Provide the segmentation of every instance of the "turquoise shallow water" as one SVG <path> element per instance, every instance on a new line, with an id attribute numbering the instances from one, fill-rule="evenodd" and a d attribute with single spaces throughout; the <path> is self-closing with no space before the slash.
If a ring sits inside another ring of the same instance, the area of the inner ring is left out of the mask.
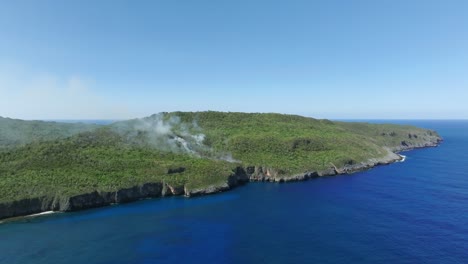
<path id="1" fill-rule="evenodd" d="M 309 181 L 286 184 L 253 183 L 222 194 L 188 199 L 181 197 L 158 199 L 73 213 L 58 214 L 13 222 L 0 225 L 0 263 L 48 263 L 281 263 L 468 263 L 468 121 L 392 121 L 412 124 L 438 130 L 446 141 L 439 147 L 406 152 L 407 161 L 347 176 L 326 177 Z"/>

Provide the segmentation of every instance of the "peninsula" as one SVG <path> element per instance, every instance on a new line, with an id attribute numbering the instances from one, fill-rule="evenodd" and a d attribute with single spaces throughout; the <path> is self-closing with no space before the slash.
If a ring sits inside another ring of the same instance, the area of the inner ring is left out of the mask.
<path id="1" fill-rule="evenodd" d="M 437 146 L 443 139 L 434 131 L 410 126 L 328 121 L 294 115 L 249 113 L 208 112 L 182 112 L 160 113 L 144 118 L 117 122 L 109 125 L 71 124 L 37 121 L 28 121 L 0 118 L 0 219 L 52 211 L 72 211 L 134 201 L 141 199 L 174 195 L 184 195 L 188 197 L 225 191 L 249 181 L 285 182 L 310 179 L 317 177 L 352 173 L 403 159 L 397 152 L 417 148 Z"/>

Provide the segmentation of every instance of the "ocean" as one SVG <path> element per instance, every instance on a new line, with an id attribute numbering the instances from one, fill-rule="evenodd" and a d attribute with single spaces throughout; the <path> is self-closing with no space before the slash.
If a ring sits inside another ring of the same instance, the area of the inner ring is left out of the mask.
<path id="1" fill-rule="evenodd" d="M 12 264 L 91 263 L 185 263 L 421 263 L 468 263 L 468 121 L 394 121 L 390 122 L 408 124 L 437 130 L 445 140 L 442 146 L 405 152 L 406 161 L 350 175 L 327 177 L 301 182 L 280 184 L 270 183 L 251 183 L 225 193 L 195 198 L 176 197 L 157 199 L 78 212 L 55 214 L 0 224 L 0 263 Z"/>

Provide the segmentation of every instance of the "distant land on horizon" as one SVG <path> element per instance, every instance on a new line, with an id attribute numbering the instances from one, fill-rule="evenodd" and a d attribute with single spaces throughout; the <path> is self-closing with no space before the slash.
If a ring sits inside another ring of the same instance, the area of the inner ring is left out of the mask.
<path id="1" fill-rule="evenodd" d="M 421 121 L 461 121 L 468 120 L 468 118 L 358 118 L 360 117 L 352 118 L 330 118 L 324 117 L 319 119 L 325 119 L 333 121 L 356 122 L 373 122 L 380 121 L 384 122 L 401 121 L 408 122 L 413 120 L 416 121 L 422 120 Z M 14 119 L 29 121 L 41 121 L 52 122 L 75 123 L 83 122 L 86 123 L 91 123 L 96 122 L 100 124 L 109 124 L 114 122 L 118 122 L 127 120 L 132 119 L 144 118 L 145 117 L 123 118 L 103 118 L 81 119 L 67 118 L 63 119 L 47 118 L 43 118 L 23 119 L 15 117 L 9 116 L 0 116 L 0 117 Z M 286 113 L 274 112 L 226 112 L 228 113 L 265 114 L 284 114 Z M 312 114 L 309 115 L 305 114 L 289 114 L 292 115 L 296 115 L 313 118 L 317 118 Z M 207 110 L 207 113 L 211 111 L 215 112 L 217 111 L 211 110 Z M 166 111 L 158 112 L 159 113 L 167 113 Z M 198 110 L 193 112 L 199 112 Z"/>

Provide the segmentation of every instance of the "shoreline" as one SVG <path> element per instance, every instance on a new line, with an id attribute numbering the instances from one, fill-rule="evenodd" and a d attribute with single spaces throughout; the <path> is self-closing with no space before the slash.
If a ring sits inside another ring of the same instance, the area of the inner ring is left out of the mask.
<path id="1" fill-rule="evenodd" d="M 400 161 L 397 162 L 405 162 L 405 161 L 407 157 L 406 155 L 397 154 L 402 158 Z"/>
<path id="2" fill-rule="evenodd" d="M 48 215 L 60 213 L 61 212 L 55 211 L 46 211 L 42 212 L 28 215 L 18 216 L 2 219 L 0 220 L 0 224 L 19 220 L 23 219 L 39 217 Z"/>
<path id="3" fill-rule="evenodd" d="M 53 214 L 58 212 L 52 211 L 46 211 L 44 212 L 39 213 L 35 214 L 27 215 L 24 217 L 35 217 L 39 216 Z"/>
<path id="4" fill-rule="evenodd" d="M 431 142 L 420 146 L 415 146 L 402 148 L 388 149 L 389 153 L 385 156 L 380 158 L 372 158 L 367 161 L 356 164 L 346 165 L 340 168 L 333 166 L 328 169 L 321 171 L 312 171 L 294 175 L 280 176 L 273 169 L 259 166 L 255 167 L 237 167 L 233 174 L 228 177 L 227 182 L 196 189 L 187 189 L 186 186 L 170 186 L 165 183 L 147 183 L 142 185 L 120 190 L 113 192 L 100 192 L 96 191 L 70 197 L 64 200 L 41 198 L 28 199 L 12 202 L 8 207 L 0 203 L 0 211 L 6 211 L 10 206 L 13 210 L 12 214 L 5 216 L 0 215 L 0 224 L 25 218 L 36 217 L 62 212 L 70 212 L 108 206 L 114 204 L 127 203 L 147 199 L 158 198 L 168 196 L 184 196 L 188 198 L 197 196 L 213 194 L 228 191 L 249 182 L 268 182 L 281 183 L 297 181 L 304 181 L 320 177 L 351 174 L 368 170 L 380 165 L 387 165 L 398 162 L 404 162 L 407 156 L 399 154 L 400 152 L 432 147 L 437 147 L 440 142 L 434 143 Z M 26 208 L 15 208 L 21 206 Z"/>

